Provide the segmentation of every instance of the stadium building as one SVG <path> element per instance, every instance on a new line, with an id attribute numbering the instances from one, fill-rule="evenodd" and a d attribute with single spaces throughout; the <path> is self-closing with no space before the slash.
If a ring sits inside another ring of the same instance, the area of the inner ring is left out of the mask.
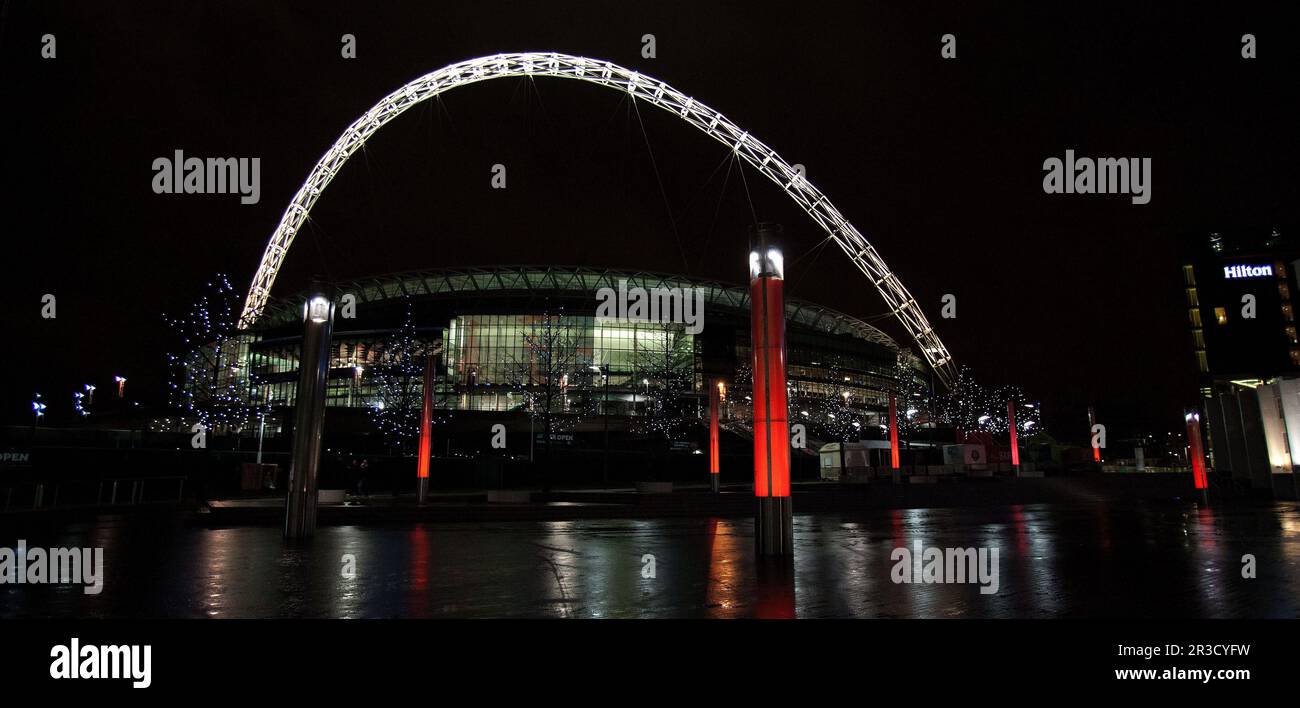
<path id="1" fill-rule="evenodd" d="M 750 314 L 748 287 L 665 274 L 569 267 L 502 267 L 414 272 L 333 284 L 338 308 L 331 343 L 326 419 L 328 435 L 369 435 L 405 445 L 414 441 L 428 356 L 433 355 L 434 409 L 444 430 L 475 431 L 485 419 L 532 429 L 537 439 L 544 416 L 553 438 L 572 445 L 573 436 L 596 433 L 645 437 L 648 432 L 686 445 L 704 427 L 710 382 L 722 381 L 735 426 L 744 426 L 748 416 Z M 807 421 L 811 440 L 878 438 L 897 375 L 924 376 L 921 362 L 882 331 L 851 316 L 791 298 L 786 303 L 788 375 L 793 422 Z M 255 404 L 268 406 L 267 434 L 277 434 L 289 420 L 296 393 L 304 295 L 271 301 L 240 350 L 233 370 L 248 377 L 247 391 Z M 702 320 L 694 326 L 662 316 L 655 320 L 597 317 L 601 288 L 696 297 L 702 304 Z M 476 439 L 486 448 L 486 427 Z"/>

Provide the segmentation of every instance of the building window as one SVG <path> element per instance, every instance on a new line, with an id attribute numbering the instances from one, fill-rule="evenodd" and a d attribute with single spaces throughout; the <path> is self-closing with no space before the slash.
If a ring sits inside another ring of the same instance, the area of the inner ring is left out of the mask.
<path id="1" fill-rule="evenodd" d="M 1191 265 L 1184 265 L 1183 269 L 1186 286 L 1195 286 L 1196 284 L 1193 266 Z"/>
<path id="2" fill-rule="evenodd" d="M 1193 332 L 1194 345 L 1196 349 L 1201 350 L 1206 348 L 1203 330 L 1199 329 L 1195 329 Z M 1294 342 L 1294 328 L 1290 328 L 1292 329 L 1293 344 Z"/>
<path id="3" fill-rule="evenodd" d="M 1205 351 L 1201 350 L 1196 352 L 1198 368 L 1201 373 L 1208 373 L 1209 369 L 1207 355 Z M 1295 358 L 1296 352 L 1300 350 L 1292 350 L 1293 354 L 1293 359 Z"/>
<path id="4" fill-rule="evenodd" d="M 1293 365 L 1300 366 L 1300 349 L 1292 348 L 1290 351 L 1290 355 L 1291 361 Z"/>
<path id="5" fill-rule="evenodd" d="M 1278 286 L 1279 293 L 1282 299 L 1289 300 L 1290 298 L 1289 285 L 1284 281 L 1279 281 Z"/>
<path id="6" fill-rule="evenodd" d="M 1274 272 L 1276 277 L 1280 279 L 1285 279 L 1287 276 L 1286 267 L 1284 263 L 1280 261 L 1276 261 L 1274 265 Z"/>
<path id="7" fill-rule="evenodd" d="M 1222 307 L 1216 307 L 1214 311 L 1215 311 L 1215 315 L 1217 324 L 1222 325 L 1226 325 L 1228 321 L 1226 313 L 1226 309 Z"/>
<path id="8" fill-rule="evenodd" d="M 1189 309 L 1189 318 L 1194 328 L 1201 328 L 1202 326 L 1201 318 L 1199 309 Z"/>
<path id="9" fill-rule="evenodd" d="M 1297 339 L 1297 331 L 1295 325 L 1286 325 L 1285 330 L 1289 343 L 1293 345 L 1300 344 L 1300 340 Z"/>
<path id="10" fill-rule="evenodd" d="M 1199 307 L 1198 295 L 1195 287 L 1190 287 L 1186 289 L 1187 300 L 1189 307 Z"/>
<path id="11" fill-rule="evenodd" d="M 1288 303 L 1282 305 L 1281 309 L 1284 317 L 1284 320 L 1288 322 L 1294 322 L 1294 315 L 1292 306 Z"/>

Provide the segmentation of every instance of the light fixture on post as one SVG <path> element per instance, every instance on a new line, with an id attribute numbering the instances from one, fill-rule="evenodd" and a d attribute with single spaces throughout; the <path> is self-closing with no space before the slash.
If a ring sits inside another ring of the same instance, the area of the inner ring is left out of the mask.
<path id="1" fill-rule="evenodd" d="M 783 255 L 777 242 L 782 229 L 778 224 L 760 223 L 750 228 L 751 246 L 749 256 L 753 404 L 754 470 L 756 505 L 755 532 L 757 551 L 760 555 L 786 556 L 792 553 L 793 537 L 789 471 L 790 465 L 790 447 L 787 408 Z"/>
<path id="2" fill-rule="evenodd" d="M 329 367 L 334 305 L 321 286 L 314 286 L 303 307 L 303 333 L 295 408 L 294 442 L 290 467 L 284 532 L 285 538 L 305 538 L 314 535 L 316 521 L 317 487 L 326 392 Z"/>

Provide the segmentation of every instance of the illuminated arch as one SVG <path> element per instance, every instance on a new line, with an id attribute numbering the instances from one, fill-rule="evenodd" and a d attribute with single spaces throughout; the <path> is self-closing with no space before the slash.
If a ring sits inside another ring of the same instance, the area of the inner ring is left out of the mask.
<path id="1" fill-rule="evenodd" d="M 949 386 L 955 377 L 950 355 L 913 298 L 875 250 L 818 189 L 802 177 L 774 151 L 716 111 L 657 80 L 605 61 L 556 53 L 510 53 L 477 58 L 453 64 L 420 77 L 389 94 L 347 128 L 322 157 L 291 201 L 268 243 L 249 290 L 240 319 L 240 328 L 248 327 L 261 315 L 286 252 L 317 199 L 349 158 L 373 133 L 414 105 L 456 87 L 495 78 L 525 76 L 541 76 L 576 79 L 620 90 L 677 116 L 723 144 L 780 187 L 827 232 L 871 281 L 890 309 L 908 331 L 941 381 Z"/>

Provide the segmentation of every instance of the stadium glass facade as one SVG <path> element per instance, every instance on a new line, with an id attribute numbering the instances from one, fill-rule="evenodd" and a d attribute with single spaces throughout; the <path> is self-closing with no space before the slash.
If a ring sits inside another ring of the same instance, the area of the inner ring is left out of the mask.
<path id="1" fill-rule="evenodd" d="M 557 412 L 620 416 L 656 416 L 669 398 L 682 410 L 701 410 L 707 403 L 707 382 L 717 377 L 728 383 L 731 404 L 743 404 L 748 385 L 749 336 L 747 288 L 668 275 L 572 268 L 512 269 L 434 271 L 339 284 L 339 292 L 357 296 L 357 318 L 335 320 L 326 406 L 363 409 L 392 404 L 393 381 L 405 377 L 413 406 L 422 398 L 423 358 L 436 354 L 435 407 L 445 411 L 535 411 L 544 399 Z M 883 411 L 899 370 L 920 376 L 919 362 L 884 333 L 849 316 L 793 299 L 787 303 L 787 365 L 792 407 L 840 396 L 866 417 Z M 272 303 L 245 350 L 250 396 L 274 410 L 293 407 L 298 373 L 300 297 Z M 597 288 L 616 287 L 621 280 L 630 286 L 696 288 L 704 290 L 704 327 L 694 335 L 681 323 L 615 321 L 595 317 Z M 899 360 L 912 364 L 900 370 Z"/>

